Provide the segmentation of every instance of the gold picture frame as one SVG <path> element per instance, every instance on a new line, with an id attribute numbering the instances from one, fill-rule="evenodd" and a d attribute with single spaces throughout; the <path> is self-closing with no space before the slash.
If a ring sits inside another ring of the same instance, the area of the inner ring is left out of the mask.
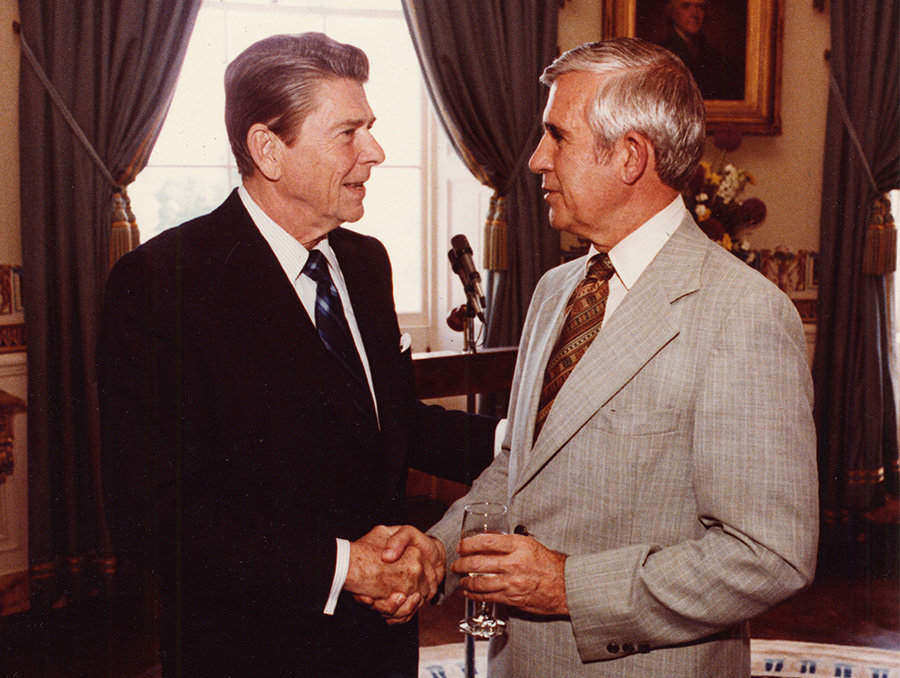
<path id="1" fill-rule="evenodd" d="M 726 124 L 736 125 L 745 134 L 776 135 L 781 133 L 780 103 L 784 0 L 746 0 L 742 2 L 709 0 L 703 30 L 710 34 L 706 41 L 712 49 L 722 49 L 723 63 L 735 64 L 730 70 L 737 78 L 724 78 L 730 82 L 738 80 L 743 70 L 742 98 L 709 98 L 705 98 L 708 130 L 713 131 Z M 669 46 L 669 41 L 663 39 L 667 21 L 665 10 L 666 0 L 606 0 L 604 7 L 604 37 L 621 36 L 640 37 Z"/>

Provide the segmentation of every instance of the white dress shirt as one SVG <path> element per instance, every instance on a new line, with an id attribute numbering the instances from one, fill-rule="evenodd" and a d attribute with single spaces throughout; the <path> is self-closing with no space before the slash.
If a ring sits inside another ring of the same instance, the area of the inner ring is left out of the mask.
<path id="1" fill-rule="evenodd" d="M 242 184 L 238 189 L 238 193 L 252 220 L 273 251 L 314 325 L 315 321 L 316 283 L 302 272 L 308 258 L 308 251 L 302 244 L 270 218 L 252 198 Z M 350 300 L 349 293 L 336 256 L 325 237 L 313 248 L 321 251 L 328 263 L 330 275 L 339 294 L 349 328 L 365 372 L 377 418 L 378 412 L 369 363 Z M 329 596 L 323 612 L 330 615 L 334 613 L 338 598 L 345 582 L 349 566 L 350 544 L 348 540 L 337 538 L 337 550 L 335 571 Z"/>
<path id="2" fill-rule="evenodd" d="M 677 228 L 688 213 L 680 194 L 664 208 L 610 249 L 608 253 L 616 273 L 609 280 L 609 291 L 603 323 L 611 316 L 626 294 Z M 592 245 L 589 255 L 599 254 L 596 246 Z M 585 264 L 585 275 L 587 272 L 589 257 Z"/>

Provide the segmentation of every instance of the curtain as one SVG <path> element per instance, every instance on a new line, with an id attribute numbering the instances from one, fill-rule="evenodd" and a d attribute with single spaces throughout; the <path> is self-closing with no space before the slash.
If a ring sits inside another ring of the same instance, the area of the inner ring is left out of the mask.
<path id="1" fill-rule="evenodd" d="M 516 345 L 531 296 L 540 274 L 560 262 L 559 236 L 549 226 L 540 188 L 540 178 L 530 173 L 526 164 L 541 135 L 541 117 L 548 90 L 537 81 L 542 71 L 556 57 L 557 15 L 560 3 L 543 0 L 445 0 L 403 0 L 404 11 L 433 105 L 455 149 L 475 177 L 495 191 L 491 212 L 487 216 L 488 302 L 486 346 Z"/>
<path id="2" fill-rule="evenodd" d="M 863 0 L 833 0 L 831 7 L 832 48 L 828 59 L 833 79 L 827 119 L 821 220 L 819 318 L 814 366 L 821 498 L 824 519 L 823 540 L 845 541 L 851 518 L 881 505 L 887 491 L 897 492 L 897 417 L 888 361 L 891 345 L 887 303 L 887 276 L 868 274 L 862 262 L 871 256 L 866 252 L 873 207 L 880 195 L 900 184 L 900 53 L 897 39 L 900 34 L 900 3 Z"/>
<path id="3" fill-rule="evenodd" d="M 92 584 L 102 583 L 114 564 L 105 523 L 100 476 L 99 422 L 94 361 L 94 347 L 103 288 L 109 264 L 113 188 L 53 104 L 35 69 L 23 60 L 20 84 L 20 121 L 23 284 L 28 350 L 29 549 L 32 572 L 32 604 L 39 607 L 84 594 Z M 144 166 L 167 111 L 200 1 L 173 3 L 166 0 L 31 0 L 20 4 L 21 34 L 76 122 L 118 184 L 125 187 Z"/>

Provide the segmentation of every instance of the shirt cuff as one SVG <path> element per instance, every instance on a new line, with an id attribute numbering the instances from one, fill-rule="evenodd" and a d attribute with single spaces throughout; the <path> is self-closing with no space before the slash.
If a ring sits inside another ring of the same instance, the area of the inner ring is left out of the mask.
<path id="1" fill-rule="evenodd" d="M 336 547 L 337 545 L 335 570 L 330 593 L 323 612 L 327 615 L 333 615 L 335 610 L 340 593 L 343 588 L 349 568 L 350 542 L 344 539 L 336 538 Z"/>
<path id="2" fill-rule="evenodd" d="M 505 418 L 501 418 L 498 422 L 495 428 L 494 439 L 494 457 L 498 456 L 501 452 L 504 439 L 506 435 L 508 420 Z"/>

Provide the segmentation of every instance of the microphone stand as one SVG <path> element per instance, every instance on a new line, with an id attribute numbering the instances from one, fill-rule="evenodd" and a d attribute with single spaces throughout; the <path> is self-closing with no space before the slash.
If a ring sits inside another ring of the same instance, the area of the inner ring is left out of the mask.
<path id="1" fill-rule="evenodd" d="M 464 320 L 464 351 L 472 355 L 477 353 L 474 333 L 476 313 L 473 305 L 469 299 L 466 305 L 466 314 Z M 475 678 L 475 641 L 473 636 L 466 634 L 465 641 L 465 678 Z M 468 387 L 470 380 L 471 363 L 467 361 L 465 371 L 465 379 L 467 386 L 467 412 L 476 413 L 476 394 L 472 393 Z M 466 599 L 465 604 L 467 618 L 474 614 L 476 602 Z"/>
<path id="2" fill-rule="evenodd" d="M 466 304 L 466 310 L 464 320 L 464 351 L 473 354 L 477 353 L 477 348 L 475 340 L 475 324 L 476 312 L 470 298 Z"/>
<path id="3" fill-rule="evenodd" d="M 477 353 L 475 338 L 475 323 L 476 313 L 470 297 L 466 305 L 466 313 L 464 319 L 464 351 L 472 355 Z M 476 678 L 475 653 L 475 638 L 469 634 L 465 634 L 465 678 Z M 468 413 L 476 413 L 476 395 L 469 390 L 471 364 L 467 360 L 465 370 L 467 409 Z M 474 613 L 476 602 L 465 599 L 465 612 L 467 618 Z"/>

